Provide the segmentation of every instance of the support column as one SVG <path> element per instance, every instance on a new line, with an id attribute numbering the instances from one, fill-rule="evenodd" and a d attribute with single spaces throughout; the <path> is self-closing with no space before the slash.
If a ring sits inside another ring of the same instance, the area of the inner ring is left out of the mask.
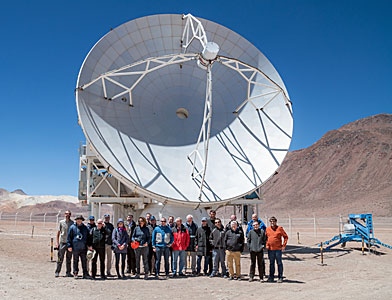
<path id="1" fill-rule="evenodd" d="M 89 207 L 91 207 L 90 214 L 91 215 L 95 217 L 95 219 L 96 221 L 99 217 L 99 204 L 95 202 L 91 202 L 91 206 Z"/>
<path id="2" fill-rule="evenodd" d="M 113 224 L 116 224 L 118 219 L 119 217 L 120 219 L 120 204 L 115 204 L 111 205 L 113 206 Z"/>

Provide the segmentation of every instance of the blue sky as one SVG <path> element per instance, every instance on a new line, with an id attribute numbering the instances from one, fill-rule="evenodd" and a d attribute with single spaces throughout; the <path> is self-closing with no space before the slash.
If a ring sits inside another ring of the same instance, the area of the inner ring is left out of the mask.
<path id="1" fill-rule="evenodd" d="M 85 56 L 97 40 L 112 28 L 137 17 L 161 13 L 190 13 L 219 23 L 237 32 L 254 44 L 270 59 L 284 80 L 293 102 L 294 118 L 294 132 L 291 149 L 295 150 L 307 147 L 315 142 L 325 133 L 357 119 L 380 113 L 392 113 L 391 95 L 392 67 L 392 1 L 271 1 L 104 1 L 38 1 L 3 1 L 0 10 L 0 86 L 1 90 L 0 145 L 0 187 L 10 190 L 21 188 L 28 194 L 77 194 L 78 180 L 78 145 L 85 139 L 77 122 L 74 90 L 78 71 Z"/>

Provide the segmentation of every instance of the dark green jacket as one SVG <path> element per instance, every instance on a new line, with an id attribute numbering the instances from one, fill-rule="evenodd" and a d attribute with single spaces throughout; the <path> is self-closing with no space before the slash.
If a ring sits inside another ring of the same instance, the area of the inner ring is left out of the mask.
<path id="1" fill-rule="evenodd" d="M 92 246 L 95 249 L 99 248 L 100 249 L 105 248 L 106 240 L 107 240 L 107 236 L 112 234 L 111 233 L 110 230 L 105 227 L 102 227 L 99 231 L 98 227 L 93 227 L 90 233 L 87 244 L 88 246 Z"/>
<path id="2" fill-rule="evenodd" d="M 250 252 L 259 252 L 263 251 L 264 247 L 265 247 L 267 238 L 266 237 L 264 230 L 263 230 L 259 228 L 258 230 L 253 229 L 249 231 L 249 233 L 247 239 L 248 247 Z"/>

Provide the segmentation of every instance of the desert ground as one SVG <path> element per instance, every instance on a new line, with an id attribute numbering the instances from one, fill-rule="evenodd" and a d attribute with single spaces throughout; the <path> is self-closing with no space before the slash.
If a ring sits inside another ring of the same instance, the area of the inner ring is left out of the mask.
<path id="1" fill-rule="evenodd" d="M 345 248 L 337 247 L 333 250 L 324 252 L 324 267 L 320 263 L 320 253 L 316 243 L 330 238 L 337 233 L 335 228 L 326 229 L 318 233 L 317 238 L 313 237 L 309 229 L 300 230 L 301 234 L 299 245 L 296 235 L 291 238 L 284 254 L 284 272 L 285 280 L 282 284 L 272 283 L 248 282 L 249 262 L 249 255 L 245 252 L 241 258 L 243 281 L 230 281 L 220 278 L 195 277 L 161 280 L 150 279 L 146 281 L 142 279 L 133 279 L 131 275 L 126 281 L 113 278 L 106 280 L 86 280 L 63 277 L 65 270 L 65 264 L 59 278 L 54 277 L 55 263 L 50 261 L 50 237 L 55 237 L 55 228 L 45 228 L 37 227 L 31 239 L 31 227 L 27 224 L 18 224 L 16 228 L 13 223 L 1 222 L 0 227 L 0 299 L 51 299 L 62 297 L 104 299 L 121 299 L 132 297 L 147 299 L 201 299 L 205 297 L 212 299 L 248 299 L 252 297 L 256 299 L 315 299 L 319 298 L 330 299 L 392 299 L 392 250 L 385 248 L 373 249 L 362 256 L 360 243 L 348 243 Z M 392 227 L 375 228 L 375 236 L 387 244 L 392 244 Z M 268 267 L 268 258 L 265 263 Z"/>

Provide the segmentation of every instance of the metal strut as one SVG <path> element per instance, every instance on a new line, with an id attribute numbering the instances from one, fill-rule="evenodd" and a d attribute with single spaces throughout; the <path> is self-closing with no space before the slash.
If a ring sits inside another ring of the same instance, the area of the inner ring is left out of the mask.
<path id="1" fill-rule="evenodd" d="M 208 150 L 210 135 L 211 124 L 212 110 L 212 78 L 211 69 L 212 65 L 211 64 L 207 66 L 207 75 L 206 92 L 204 112 L 203 116 L 203 120 L 198 139 L 196 145 L 195 149 L 188 155 L 188 159 L 189 159 L 192 165 L 192 171 L 191 175 L 193 180 L 200 179 L 199 200 L 201 200 L 205 178 L 206 170 L 207 166 Z M 201 160 L 200 161 L 202 167 L 200 169 L 196 169 L 197 160 Z M 201 141 L 203 142 L 202 155 L 199 149 Z"/>

